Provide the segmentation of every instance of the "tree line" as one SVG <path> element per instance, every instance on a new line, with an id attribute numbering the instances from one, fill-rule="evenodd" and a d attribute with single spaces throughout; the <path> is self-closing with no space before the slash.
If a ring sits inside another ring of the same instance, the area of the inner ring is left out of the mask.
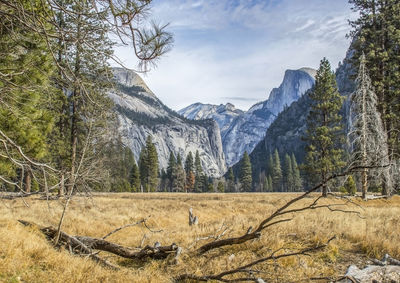
<path id="1" fill-rule="evenodd" d="M 116 175 L 112 175 L 113 182 L 109 187 L 110 191 L 121 192 L 194 192 L 198 193 L 205 192 L 225 192 L 225 183 L 223 179 L 218 179 L 212 178 L 206 174 L 203 168 L 199 152 L 197 150 L 193 158 L 193 152 L 189 152 L 184 161 L 179 153 L 175 156 L 174 152 L 170 152 L 167 168 L 160 168 L 157 151 L 155 145 L 152 140 L 151 136 L 148 136 L 145 143 L 142 148 L 139 156 L 138 163 L 136 163 L 132 151 L 127 147 L 120 146 L 117 159 L 120 160 L 114 166 Z"/>

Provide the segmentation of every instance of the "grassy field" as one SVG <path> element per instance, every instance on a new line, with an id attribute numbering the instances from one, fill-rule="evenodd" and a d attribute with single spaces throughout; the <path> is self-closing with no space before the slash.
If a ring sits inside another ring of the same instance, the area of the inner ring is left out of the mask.
<path id="1" fill-rule="evenodd" d="M 215 274 L 270 254 L 277 249 L 284 248 L 288 251 L 324 242 L 335 234 L 338 238 L 331 242 L 327 248 L 309 256 L 298 256 L 261 264 L 252 268 L 258 272 L 256 276 L 264 278 L 267 282 L 307 282 L 312 277 L 327 277 L 343 275 L 348 265 L 356 264 L 362 267 L 370 257 L 379 257 L 388 252 L 394 257 L 400 258 L 400 197 L 396 196 L 388 200 L 356 201 L 358 205 L 350 204 L 340 208 L 357 211 L 361 214 L 333 212 L 326 209 L 310 210 L 294 215 L 292 221 L 279 224 L 264 231 L 261 238 L 244 244 L 211 251 L 200 257 L 194 255 L 193 250 L 208 240 L 195 242 L 197 238 L 216 234 L 222 226 L 230 228 L 223 237 L 242 235 L 250 226 L 256 227 L 259 221 L 296 195 L 292 194 L 181 194 L 153 193 L 149 194 L 99 194 L 90 198 L 78 197 L 74 198 L 68 211 L 63 230 L 71 235 L 81 235 L 101 237 L 118 227 L 149 216 L 148 225 L 155 230 L 162 229 L 162 232 L 154 233 L 142 226 L 129 227 L 114 234 L 108 240 L 130 247 L 138 247 L 146 234 L 144 244 L 153 245 L 157 240 L 163 245 L 175 243 L 185 249 L 178 264 L 172 264 L 172 260 L 137 262 L 119 258 L 103 252 L 99 255 L 122 267 L 119 271 L 113 271 L 100 266 L 89 259 L 70 255 L 66 250 L 56 251 L 39 231 L 23 226 L 16 221 L 22 219 L 46 226 L 51 225 L 56 226 L 62 210 L 62 201 L 45 201 L 32 197 L 26 199 L 26 204 L 21 200 L 0 200 L 0 282 L 171 282 L 174 276 L 184 273 L 193 273 L 199 275 Z M 188 226 L 188 210 L 191 206 L 199 219 L 199 225 Z M 340 203 L 344 201 L 330 197 L 321 203 Z M 313 198 L 305 198 L 299 205 L 310 203 Z"/>

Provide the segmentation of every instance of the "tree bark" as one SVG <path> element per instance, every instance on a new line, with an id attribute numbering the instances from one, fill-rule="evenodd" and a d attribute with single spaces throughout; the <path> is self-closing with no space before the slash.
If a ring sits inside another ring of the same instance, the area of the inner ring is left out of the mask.
<path id="1" fill-rule="evenodd" d="M 26 193 L 30 193 L 31 192 L 32 176 L 32 172 L 29 168 L 26 172 L 24 180 L 25 190 Z"/>
<path id="2" fill-rule="evenodd" d="M 60 178 L 60 182 L 58 190 L 58 195 L 59 197 L 64 195 L 65 190 L 65 186 L 64 173 L 62 173 Z"/>
<path id="3" fill-rule="evenodd" d="M 86 255 L 92 255 L 94 250 L 99 250 L 104 251 L 126 258 L 130 259 L 143 260 L 147 258 L 156 259 L 165 259 L 171 254 L 175 254 L 179 247 L 174 243 L 168 246 L 155 245 L 154 247 L 148 246 L 145 247 L 139 251 L 135 251 L 129 248 L 107 241 L 103 239 L 84 236 L 71 236 L 60 230 L 59 244 L 63 245 L 79 254 Z M 41 232 L 47 236 L 49 240 L 53 240 L 57 236 L 58 230 L 53 227 L 41 227 L 38 225 L 22 220 L 17 220 L 21 223 L 26 226 L 38 227 Z M 97 260 L 103 260 L 99 258 L 94 258 Z"/>
<path id="4" fill-rule="evenodd" d="M 367 200 L 367 196 L 368 182 L 368 178 L 367 169 L 364 169 L 362 172 L 362 198 L 363 200 Z"/>

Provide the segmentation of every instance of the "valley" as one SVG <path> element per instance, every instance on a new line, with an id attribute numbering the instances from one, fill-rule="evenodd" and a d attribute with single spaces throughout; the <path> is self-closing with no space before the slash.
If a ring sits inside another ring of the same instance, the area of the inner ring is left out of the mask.
<path id="1" fill-rule="evenodd" d="M 267 282 L 308 282 L 309 278 L 337 278 L 344 275 L 349 265 L 354 264 L 361 266 L 369 263 L 371 258 L 381 258 L 385 252 L 396 258 L 400 257 L 398 225 L 398 216 L 400 212 L 400 199 L 397 195 L 389 200 L 374 200 L 366 203 L 356 199 L 354 204 L 348 203 L 341 209 L 357 211 L 360 215 L 337 212 L 331 212 L 327 209 L 311 210 L 295 215 L 291 221 L 279 224 L 264 231 L 260 239 L 240 245 L 232 246 L 209 252 L 202 257 L 195 256 L 195 248 L 213 239 L 198 240 L 210 236 L 219 235 L 226 230 L 224 238 L 240 235 L 283 204 L 298 195 L 293 193 L 251 194 L 192 194 L 162 193 L 140 194 L 110 194 L 98 193 L 91 198 L 77 197 L 72 201 L 63 230 L 71 235 L 81 235 L 101 237 L 121 226 L 133 223 L 145 218 L 148 226 L 153 232 L 141 225 L 125 228 L 112 235 L 109 240 L 136 250 L 137 246 L 152 245 L 158 241 L 163 245 L 175 243 L 184 249 L 178 265 L 169 260 L 131 261 L 101 251 L 100 256 L 119 266 L 120 270 L 114 271 L 102 267 L 88 258 L 73 256 L 66 250 L 55 250 L 40 232 L 22 225 L 16 220 L 21 219 L 43 225 L 57 226 L 57 217 L 62 211 L 62 203 L 39 200 L 34 196 L 24 199 L 29 206 L 25 206 L 23 199 L 8 201 L 3 199 L 0 208 L 0 281 L 7 282 L 172 282 L 175 276 L 185 273 L 193 273 L 198 275 L 215 274 L 256 259 L 262 254 L 268 255 L 277 250 L 277 254 L 302 248 L 324 242 L 332 236 L 337 236 L 326 249 L 312 253 L 307 256 L 297 256 L 264 263 L 254 266 L 254 278 L 262 277 Z M 188 208 L 193 208 L 193 212 L 199 219 L 199 225 L 188 226 Z M 331 197 L 323 201 L 324 205 L 344 202 Z M 297 205 L 301 206 L 313 201 L 316 194 Z M 236 274 L 228 278 L 238 278 Z M 315 282 L 327 282 L 325 279 Z"/>

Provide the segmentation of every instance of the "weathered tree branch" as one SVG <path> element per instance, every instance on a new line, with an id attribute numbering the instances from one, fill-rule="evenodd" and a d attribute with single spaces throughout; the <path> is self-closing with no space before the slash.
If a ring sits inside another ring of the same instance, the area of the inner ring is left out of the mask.
<path id="1" fill-rule="evenodd" d="M 77 254 L 86 256 L 88 255 L 95 260 L 102 263 L 107 266 L 110 266 L 111 264 L 103 262 L 101 258 L 93 257 L 93 250 L 105 251 L 116 255 L 122 257 L 137 260 L 144 260 L 149 258 L 154 259 L 165 259 L 168 255 L 177 253 L 178 247 L 175 243 L 168 246 L 162 246 L 157 243 L 154 247 L 146 246 L 139 251 L 135 251 L 129 248 L 107 241 L 103 239 L 84 236 L 71 236 L 61 230 L 58 243 L 59 246 L 63 245 L 68 249 L 73 251 Z M 36 224 L 23 220 L 19 220 L 19 222 L 26 226 L 30 226 L 37 227 L 51 242 L 57 235 L 58 229 L 50 226 L 48 227 L 42 227 Z"/>
<path id="2" fill-rule="evenodd" d="M 223 282 L 237 282 L 246 280 L 247 281 L 252 281 L 256 282 L 260 279 L 256 278 L 249 278 L 231 279 L 231 280 L 224 278 L 226 276 L 241 273 L 247 273 L 249 268 L 253 266 L 267 261 L 276 260 L 282 258 L 300 255 L 306 255 L 310 252 L 314 252 L 322 249 L 326 247 L 330 242 L 336 238 L 335 236 L 330 238 L 326 243 L 311 247 L 300 250 L 300 251 L 275 255 L 277 251 L 274 252 L 270 255 L 266 257 L 258 259 L 242 266 L 226 271 L 220 273 L 216 275 L 212 275 L 198 276 L 191 274 L 184 274 L 179 276 L 175 278 L 176 281 L 193 280 L 202 281 L 206 281 L 215 280 Z"/>
<path id="3" fill-rule="evenodd" d="M 101 258 L 94 254 L 93 254 L 92 250 L 83 243 L 74 237 L 71 236 L 66 233 L 61 231 L 60 236 L 60 242 L 58 243 L 62 243 L 66 248 L 74 253 L 84 256 L 88 256 L 95 261 L 105 266 L 118 271 L 119 268 L 106 260 Z M 17 220 L 22 224 L 26 226 L 35 227 L 39 229 L 50 241 L 56 236 L 57 229 L 50 227 L 42 227 L 36 224 L 27 221 L 21 220 Z"/>
<path id="4" fill-rule="evenodd" d="M 319 197 L 312 202 L 311 204 L 300 208 L 296 208 L 288 210 L 289 207 L 321 188 L 323 185 L 332 180 L 339 177 L 345 176 L 356 170 L 364 168 L 360 166 L 356 166 L 347 169 L 342 173 L 334 174 L 327 178 L 325 182 L 322 182 L 295 198 L 292 199 L 282 206 L 280 207 L 268 217 L 260 222 L 256 229 L 251 232 L 248 231 L 244 234 L 242 236 L 225 239 L 217 240 L 206 244 L 198 248 L 197 252 L 201 254 L 214 249 L 226 246 L 231 245 L 241 244 L 251 240 L 259 238 L 261 236 L 261 232 L 265 229 L 280 223 L 290 221 L 290 219 L 279 219 L 278 217 L 282 216 L 282 215 L 295 213 L 307 210 L 325 208 L 329 209 L 331 211 L 335 211 L 349 213 L 354 213 L 359 215 L 359 212 L 355 211 L 340 210 L 334 207 L 338 205 L 317 205 L 317 203 L 321 198 Z"/>

